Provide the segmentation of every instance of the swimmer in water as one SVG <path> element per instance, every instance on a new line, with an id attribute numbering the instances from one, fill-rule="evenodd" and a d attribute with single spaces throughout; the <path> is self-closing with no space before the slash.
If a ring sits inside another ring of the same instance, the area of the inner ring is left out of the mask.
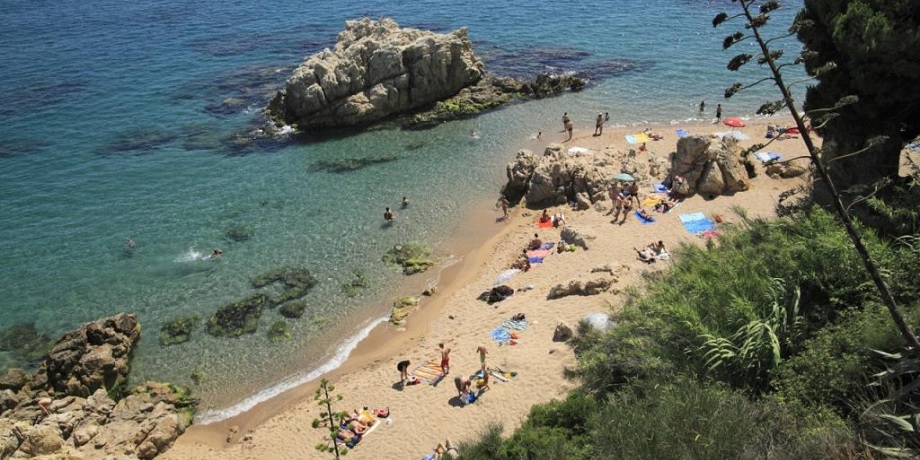
<path id="1" fill-rule="evenodd" d="M 125 246 L 127 250 L 134 250 L 136 247 L 136 241 L 131 238 L 127 236 L 125 236 L 124 241 Z"/>
<path id="2" fill-rule="evenodd" d="M 222 254 L 222 250 L 218 248 L 215 248 L 214 250 L 209 256 L 205 257 L 205 260 L 216 260 L 220 258 Z"/>

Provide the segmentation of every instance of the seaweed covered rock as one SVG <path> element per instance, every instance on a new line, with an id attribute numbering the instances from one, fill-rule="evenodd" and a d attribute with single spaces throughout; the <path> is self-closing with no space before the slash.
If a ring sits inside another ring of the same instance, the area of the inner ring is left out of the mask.
<path id="1" fill-rule="evenodd" d="M 160 329 L 159 342 L 162 347 L 179 344 L 186 342 L 190 339 L 191 332 L 197 327 L 200 322 L 200 316 L 196 315 L 187 315 L 178 317 L 164 324 Z"/>
<path id="2" fill-rule="evenodd" d="M 345 173 L 355 171 L 369 166 L 396 161 L 398 157 L 390 155 L 385 156 L 365 158 L 344 157 L 331 160 L 318 160 L 311 165 L 310 170 L 314 172 L 321 171 L 336 173 Z"/>
<path id="3" fill-rule="evenodd" d="M 352 274 L 352 279 L 342 284 L 343 293 L 348 297 L 355 297 L 364 289 L 369 288 L 369 281 L 367 276 L 362 270 L 355 270 Z"/>
<path id="4" fill-rule="evenodd" d="M 466 27 L 444 34 L 401 27 L 389 17 L 378 21 L 365 18 L 357 21 L 346 21 L 345 30 L 339 34 L 334 50 L 326 49 L 307 58 L 288 80 L 285 89 L 277 94 L 267 108 L 268 114 L 278 122 L 297 125 L 302 129 L 356 126 L 380 120 L 394 114 L 416 109 L 450 97 L 481 78 L 484 70 L 483 65 L 473 54 Z"/>
<path id="5" fill-rule="evenodd" d="M 293 301 L 283 304 L 279 309 L 279 313 L 283 316 L 287 318 L 296 319 L 302 317 L 308 305 L 305 301 Z"/>
<path id="6" fill-rule="evenodd" d="M 250 229 L 242 225 L 233 225 L 228 229 L 227 234 L 228 239 L 234 242 L 243 242 L 249 240 L 251 237 L 251 233 Z"/>
<path id="7" fill-rule="evenodd" d="M 418 308 L 419 302 L 415 297 L 409 296 L 399 298 L 395 301 L 391 311 L 389 322 L 397 326 L 401 326 L 406 323 L 406 319 L 410 313 L 414 311 Z"/>
<path id="8" fill-rule="evenodd" d="M 24 323 L 10 326 L 0 332 L 0 351 L 9 353 L 14 361 L 16 366 L 34 368 L 35 364 L 51 349 L 52 341 L 45 333 L 38 330 L 33 323 Z"/>
<path id="9" fill-rule="evenodd" d="M 279 320 L 273 323 L 267 334 L 268 339 L 271 341 L 279 341 L 289 339 L 291 338 L 292 334 L 290 326 L 284 321 Z"/>
<path id="10" fill-rule="evenodd" d="M 239 301 L 231 303 L 222 307 L 209 318 L 206 331 L 213 336 L 222 337 L 235 337 L 256 332 L 261 314 L 263 308 L 271 303 L 268 296 L 262 293 L 257 293 Z"/>
<path id="11" fill-rule="evenodd" d="M 282 304 L 289 301 L 299 299 L 305 296 L 317 283 L 316 279 L 308 269 L 300 267 L 288 267 L 277 269 L 259 276 L 251 280 L 252 286 L 257 289 L 263 288 L 276 283 L 280 283 L 283 287 L 282 292 L 269 298 L 267 306 L 272 307 Z"/>
<path id="12" fill-rule="evenodd" d="M 431 255 L 431 249 L 421 243 L 415 242 L 405 244 L 396 245 L 385 253 L 382 258 L 386 264 L 400 266 L 405 274 L 408 275 L 423 272 L 434 265 L 434 261 L 427 258 Z"/>

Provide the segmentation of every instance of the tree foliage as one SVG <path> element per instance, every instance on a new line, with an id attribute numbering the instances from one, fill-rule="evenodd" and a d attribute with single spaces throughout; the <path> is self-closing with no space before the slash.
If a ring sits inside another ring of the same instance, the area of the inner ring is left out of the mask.
<path id="1" fill-rule="evenodd" d="M 909 0 L 805 0 L 805 7 L 796 20 L 798 37 L 809 51 L 802 56 L 809 75 L 814 75 L 818 83 L 808 89 L 805 106 L 807 112 L 837 105 L 842 98 L 855 96 L 859 101 L 839 107 L 823 129 L 818 130 L 824 137 L 823 147 L 825 159 L 830 160 L 864 148 L 869 140 L 882 135 L 887 139 L 866 153 L 841 159 L 830 165 L 830 175 L 842 189 L 857 185 L 872 184 L 883 178 L 897 176 L 901 148 L 920 133 L 920 15 L 920 2 Z"/>

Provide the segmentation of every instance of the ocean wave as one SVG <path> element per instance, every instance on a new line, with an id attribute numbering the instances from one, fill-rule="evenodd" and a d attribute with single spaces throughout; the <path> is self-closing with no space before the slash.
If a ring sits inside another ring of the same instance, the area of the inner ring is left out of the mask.
<path id="1" fill-rule="evenodd" d="M 263 390 L 229 407 L 222 409 L 208 409 L 196 417 L 196 423 L 205 425 L 222 421 L 245 412 L 257 405 L 295 387 L 313 380 L 341 366 L 361 341 L 367 337 L 374 328 L 388 320 L 388 315 L 370 321 L 353 336 L 340 345 L 332 357 L 324 363 L 312 371 L 292 376 L 278 384 Z"/>

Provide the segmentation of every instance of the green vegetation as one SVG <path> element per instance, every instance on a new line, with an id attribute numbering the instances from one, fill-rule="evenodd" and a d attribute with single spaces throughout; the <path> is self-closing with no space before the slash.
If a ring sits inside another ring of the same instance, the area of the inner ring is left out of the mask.
<path id="1" fill-rule="evenodd" d="M 190 335 L 198 325 L 201 319 L 198 315 L 188 315 L 176 318 L 164 324 L 160 329 L 159 342 L 162 347 L 184 343 L 190 340 Z"/>
<path id="2" fill-rule="evenodd" d="M 342 401 L 343 397 L 341 394 L 334 394 L 335 388 L 333 384 L 329 383 L 327 379 L 323 378 L 320 383 L 320 386 L 315 390 L 314 399 L 321 410 L 318 418 L 313 420 L 311 425 L 314 429 L 323 427 L 322 428 L 328 431 L 329 435 L 326 441 L 315 446 L 315 449 L 321 452 L 332 452 L 337 460 L 349 452 L 346 448 L 340 447 L 336 441 L 336 437 L 338 430 L 338 426 L 337 419 L 343 419 L 349 415 L 345 411 L 334 412 L 332 408 L 333 400 L 338 401 Z"/>

